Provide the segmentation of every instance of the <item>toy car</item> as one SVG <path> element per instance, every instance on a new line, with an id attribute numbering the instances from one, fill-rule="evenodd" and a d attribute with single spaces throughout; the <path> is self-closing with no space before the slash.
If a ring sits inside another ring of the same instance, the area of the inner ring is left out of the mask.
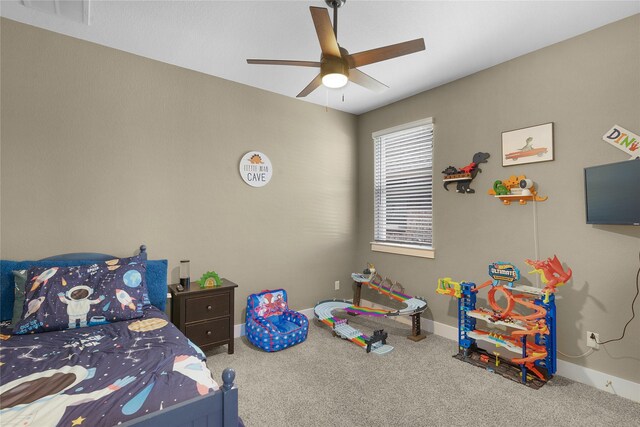
<path id="1" fill-rule="evenodd" d="M 541 156 L 547 153 L 548 149 L 546 148 L 535 148 L 537 149 L 533 149 L 525 151 L 520 151 L 509 153 L 505 155 L 505 159 L 517 160 L 522 157 L 527 157 L 537 155 L 537 156 Z"/>

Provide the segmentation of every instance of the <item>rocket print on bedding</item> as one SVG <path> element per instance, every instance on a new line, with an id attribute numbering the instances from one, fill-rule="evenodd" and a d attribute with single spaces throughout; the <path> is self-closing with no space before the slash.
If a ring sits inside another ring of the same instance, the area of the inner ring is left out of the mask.
<path id="1" fill-rule="evenodd" d="M 142 309 L 146 294 L 146 283 L 145 279 L 146 265 L 141 263 L 111 265 L 102 264 L 74 267 L 55 267 L 49 268 L 33 267 L 27 271 L 26 297 L 21 320 L 14 326 L 13 334 L 21 334 L 79 328 L 138 318 L 142 316 Z"/>
<path id="2" fill-rule="evenodd" d="M 206 357 L 198 347 L 190 341 L 171 323 L 163 312 L 152 306 L 143 309 L 143 318 L 100 325 L 88 328 L 74 328 L 40 334 L 4 335 L 0 342 L 0 424 L 3 427 L 111 427 L 176 405 L 219 389 L 205 363 Z M 106 299 L 90 308 L 100 307 L 108 301 Z M 153 426 L 165 426 L 160 420 Z M 97 290 L 89 299 L 96 299 Z"/>

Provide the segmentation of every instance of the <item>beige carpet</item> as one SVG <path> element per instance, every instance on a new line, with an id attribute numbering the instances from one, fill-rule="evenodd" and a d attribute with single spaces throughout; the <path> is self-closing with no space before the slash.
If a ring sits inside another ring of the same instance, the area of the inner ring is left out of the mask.
<path id="1" fill-rule="evenodd" d="M 640 404 L 557 376 L 539 390 L 534 390 L 450 357 L 456 352 L 456 343 L 432 334 L 418 344 L 406 339 L 410 327 L 391 320 L 349 316 L 349 324 L 370 335 L 373 329 L 384 328 L 389 334 L 388 344 L 396 347 L 390 354 L 380 356 L 367 353 L 355 344 L 332 336 L 330 329 L 314 320 L 310 322 L 309 337 L 304 343 L 276 353 L 267 353 L 252 346 L 244 337 L 235 340 L 235 355 L 227 355 L 225 346 L 208 353 L 208 366 L 217 378 L 226 366 L 236 369 L 240 397 L 239 412 L 247 426 L 587 426 L 640 426 Z"/>

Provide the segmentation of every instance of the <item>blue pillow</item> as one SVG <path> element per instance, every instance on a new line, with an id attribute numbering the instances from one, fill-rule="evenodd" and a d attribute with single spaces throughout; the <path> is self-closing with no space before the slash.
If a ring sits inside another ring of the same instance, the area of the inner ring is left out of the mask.
<path id="1" fill-rule="evenodd" d="M 102 263 L 85 266 L 59 267 L 31 267 L 27 273 L 26 296 L 21 320 L 13 328 L 13 334 L 36 333 L 86 327 L 95 324 L 109 323 L 142 317 L 144 301 L 147 297 L 146 286 L 146 264 L 138 262 L 122 264 L 115 263 Z"/>
<path id="2" fill-rule="evenodd" d="M 27 270 L 32 267 L 36 266 L 49 268 L 54 266 L 65 267 L 70 266 L 89 265 L 97 262 L 94 260 L 67 260 L 19 261 L 14 261 L 2 260 L 0 263 L 0 321 L 4 321 L 11 320 L 12 316 L 15 296 L 15 288 L 12 270 Z"/>
<path id="3" fill-rule="evenodd" d="M 165 259 L 161 260 L 150 260 L 146 261 L 147 269 L 146 275 L 148 296 L 151 304 L 160 310 L 165 312 L 167 296 L 167 277 L 168 261 Z"/>
<path id="4" fill-rule="evenodd" d="M 45 267 L 49 268 L 54 266 L 63 267 L 95 264 L 98 261 L 86 259 L 87 260 L 60 260 L 22 261 L 0 260 L 0 321 L 8 321 L 12 319 L 15 294 L 14 278 L 13 278 L 12 270 L 27 270 L 32 267 Z M 167 269 L 168 263 L 166 259 L 164 260 L 147 260 L 147 287 L 150 303 L 164 312 L 166 306 L 167 286 Z"/>
<path id="5" fill-rule="evenodd" d="M 10 321 L 12 318 L 13 308 L 15 296 L 14 280 L 12 270 L 22 270 L 19 266 L 20 263 L 16 261 L 2 260 L 0 263 L 0 321 Z"/>
<path id="6" fill-rule="evenodd" d="M 28 270 L 16 270 L 18 271 L 13 271 L 15 284 L 14 289 L 15 300 L 14 304 L 12 321 L 11 322 L 14 326 L 22 317 L 23 310 L 26 291 L 27 273 Z"/>

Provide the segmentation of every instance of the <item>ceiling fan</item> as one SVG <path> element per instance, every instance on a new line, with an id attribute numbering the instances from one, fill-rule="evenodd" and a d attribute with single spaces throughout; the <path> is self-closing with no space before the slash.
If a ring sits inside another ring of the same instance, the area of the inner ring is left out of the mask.
<path id="1" fill-rule="evenodd" d="M 320 72 L 296 97 L 305 97 L 322 84 L 330 88 L 340 88 L 344 86 L 350 81 L 364 87 L 377 92 L 389 87 L 356 68 L 362 66 L 425 50 L 424 38 L 422 38 L 351 54 L 344 48 L 339 46 L 337 40 L 338 8 L 344 4 L 347 0 L 325 0 L 328 6 L 333 8 L 333 27 L 327 9 L 311 6 L 310 10 L 321 48 L 321 57 L 318 61 L 247 59 L 247 64 L 299 66 L 320 68 Z"/>

